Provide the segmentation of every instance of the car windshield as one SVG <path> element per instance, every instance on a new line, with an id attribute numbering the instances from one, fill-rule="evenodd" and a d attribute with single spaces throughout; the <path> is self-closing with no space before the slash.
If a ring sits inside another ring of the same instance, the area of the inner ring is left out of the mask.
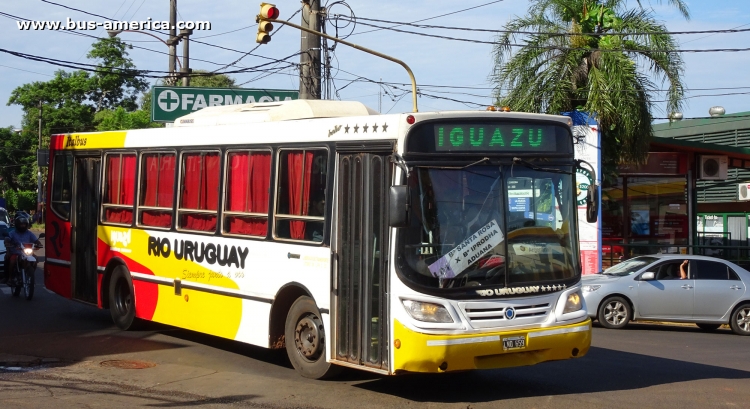
<path id="1" fill-rule="evenodd" d="M 575 198 L 573 194 L 571 167 L 560 167 L 543 170 L 534 170 L 521 166 L 498 166 L 482 165 L 457 170 L 417 167 L 410 173 L 408 182 L 410 195 L 410 226 L 399 230 L 398 254 L 402 274 L 406 281 L 433 288 L 454 288 L 485 286 L 503 287 L 520 283 L 533 283 L 570 279 L 580 274 L 576 232 Z"/>
<path id="2" fill-rule="evenodd" d="M 608 275 L 621 276 L 625 276 L 630 275 L 638 271 L 647 265 L 652 263 L 658 259 L 654 257 L 635 257 L 637 258 L 630 259 L 611 267 L 604 271 L 603 270 L 603 274 Z"/>

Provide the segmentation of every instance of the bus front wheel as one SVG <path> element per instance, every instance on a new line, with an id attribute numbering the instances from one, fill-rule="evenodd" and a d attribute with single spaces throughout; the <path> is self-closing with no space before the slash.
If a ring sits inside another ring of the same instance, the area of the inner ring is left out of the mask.
<path id="1" fill-rule="evenodd" d="M 303 377 L 315 379 L 323 379 L 331 377 L 338 373 L 341 368 L 326 361 L 326 335 L 320 312 L 312 298 L 303 295 L 293 303 L 288 313 L 285 324 L 285 337 L 286 351 L 293 366 Z"/>
<path id="2" fill-rule="evenodd" d="M 113 271 L 110 278 L 109 293 L 109 303 L 111 316 L 116 326 L 123 330 L 134 329 L 136 321 L 135 314 L 135 301 L 132 282 L 128 269 L 123 266 L 116 266 Z"/>

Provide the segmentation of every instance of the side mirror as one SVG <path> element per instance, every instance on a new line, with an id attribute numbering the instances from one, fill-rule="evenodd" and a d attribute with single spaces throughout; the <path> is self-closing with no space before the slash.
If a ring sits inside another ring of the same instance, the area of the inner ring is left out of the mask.
<path id="1" fill-rule="evenodd" d="M 44 232 L 43 232 L 39 234 L 38 238 L 40 239 L 45 237 L 46 236 Z"/>
<path id="2" fill-rule="evenodd" d="M 596 223 L 598 218 L 599 206 L 599 200 L 598 187 L 594 184 L 588 187 L 586 201 L 587 206 L 586 213 L 587 223 Z"/>
<path id="3" fill-rule="evenodd" d="M 655 279 L 655 273 L 653 272 L 645 272 L 640 276 L 640 280 L 645 281 L 650 281 Z"/>
<path id="4" fill-rule="evenodd" d="M 391 186 L 389 193 L 389 226 L 396 228 L 408 227 L 408 186 L 404 185 L 398 185 L 396 186 Z"/>

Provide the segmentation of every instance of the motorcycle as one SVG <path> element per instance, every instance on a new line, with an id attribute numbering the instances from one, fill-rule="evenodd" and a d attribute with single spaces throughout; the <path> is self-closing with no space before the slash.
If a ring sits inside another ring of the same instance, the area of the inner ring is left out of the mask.
<path id="1" fill-rule="evenodd" d="M 33 299 L 35 282 L 35 273 L 38 261 L 35 256 L 34 251 L 43 247 L 30 243 L 23 243 L 22 247 L 23 253 L 17 257 L 14 270 L 8 272 L 9 276 L 7 283 L 11 290 L 13 296 L 18 297 L 23 289 L 25 299 L 29 300 Z M 6 245 L 9 243 L 6 240 Z"/>

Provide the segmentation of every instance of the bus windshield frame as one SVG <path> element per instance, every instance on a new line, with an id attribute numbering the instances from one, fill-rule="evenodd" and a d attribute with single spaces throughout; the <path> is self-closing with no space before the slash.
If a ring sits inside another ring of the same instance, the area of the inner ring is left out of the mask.
<path id="1" fill-rule="evenodd" d="M 403 282 L 416 291 L 443 297 L 458 299 L 475 298 L 479 295 L 511 295 L 518 294 L 504 289 L 522 286 L 551 286 L 560 290 L 580 281 L 581 266 L 579 257 L 572 136 L 569 128 L 557 122 L 555 159 L 549 159 L 550 154 L 534 151 L 483 150 L 470 153 L 478 164 L 467 158 L 465 166 L 444 166 L 467 154 L 437 151 L 426 142 L 433 140 L 438 125 L 431 123 L 411 132 L 407 138 L 407 147 L 416 147 L 417 152 L 406 152 L 407 166 L 410 170 L 406 183 L 409 188 L 409 226 L 398 230 L 396 246 L 396 271 Z M 480 125 L 492 130 L 492 123 Z M 507 160 L 507 153 L 514 155 L 514 160 Z M 473 124 L 479 121 L 466 121 Z"/>

